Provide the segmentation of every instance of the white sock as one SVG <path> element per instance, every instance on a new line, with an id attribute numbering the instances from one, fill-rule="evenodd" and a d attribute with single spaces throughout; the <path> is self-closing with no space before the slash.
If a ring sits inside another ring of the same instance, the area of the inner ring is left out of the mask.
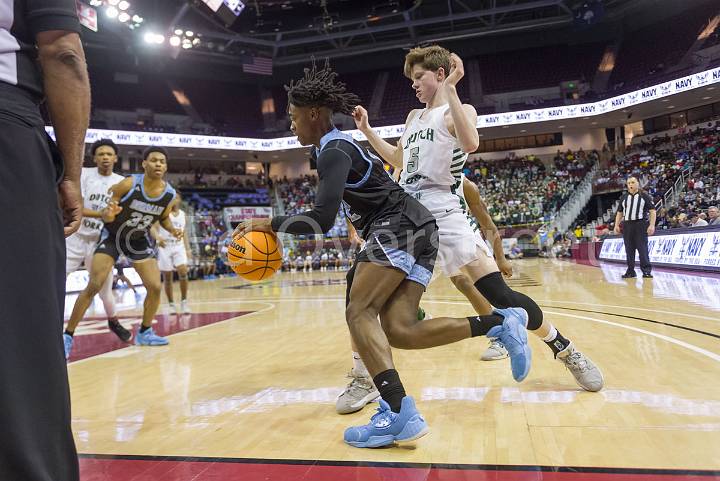
<path id="1" fill-rule="evenodd" d="M 353 372 L 355 376 L 360 377 L 370 377 L 369 373 L 360 356 L 358 352 L 352 352 L 353 362 Z"/>
<path id="2" fill-rule="evenodd" d="M 558 333 L 557 329 L 553 326 L 552 326 L 550 331 L 547 336 L 543 338 L 543 341 L 547 343 L 552 341 L 556 338 Z"/>

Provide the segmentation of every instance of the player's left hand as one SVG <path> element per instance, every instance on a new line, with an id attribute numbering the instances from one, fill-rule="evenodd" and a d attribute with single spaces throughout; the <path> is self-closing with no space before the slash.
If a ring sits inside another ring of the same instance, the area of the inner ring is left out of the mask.
<path id="1" fill-rule="evenodd" d="M 180 240 L 182 239 L 184 235 L 184 231 L 179 229 L 174 229 L 172 233 L 172 234 L 176 239 Z"/>
<path id="2" fill-rule="evenodd" d="M 460 80 L 464 77 L 464 67 L 463 62 L 460 57 L 456 53 L 452 53 L 450 57 L 450 71 L 443 82 L 443 86 L 450 86 L 455 87 Z"/>
<path id="3" fill-rule="evenodd" d="M 647 229 L 647 234 L 649 235 L 653 235 L 655 232 L 655 227 L 651 225 Z"/>
<path id="4" fill-rule="evenodd" d="M 251 231 L 268 232 L 270 233 L 273 232 L 271 224 L 271 219 L 267 218 L 254 218 L 242 222 L 238 224 L 233 233 L 233 238 L 241 237 Z"/>

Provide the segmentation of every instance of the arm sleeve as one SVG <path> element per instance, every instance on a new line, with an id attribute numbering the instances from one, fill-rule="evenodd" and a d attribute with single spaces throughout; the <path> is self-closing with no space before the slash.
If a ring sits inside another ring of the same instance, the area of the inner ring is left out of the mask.
<path id="1" fill-rule="evenodd" d="M 301 214 L 290 216 L 277 216 L 272 219 L 272 229 L 276 232 L 284 232 L 292 234 L 318 234 L 318 228 L 324 233 L 332 228 L 341 203 L 346 181 L 352 162 L 352 158 L 346 151 L 339 147 L 331 147 L 323 150 L 317 159 L 318 185 L 314 208 Z"/>
<path id="2" fill-rule="evenodd" d="M 77 13 L 75 0 L 27 0 L 26 19 L 30 30 L 34 36 L 41 32 L 56 30 L 75 32 L 80 33 L 80 25 Z"/>
<path id="3" fill-rule="evenodd" d="M 627 197 L 626 193 L 625 195 L 621 196 L 619 205 L 616 212 L 620 212 L 620 213 L 624 212 L 624 208 L 623 206 L 625 201 Z"/>

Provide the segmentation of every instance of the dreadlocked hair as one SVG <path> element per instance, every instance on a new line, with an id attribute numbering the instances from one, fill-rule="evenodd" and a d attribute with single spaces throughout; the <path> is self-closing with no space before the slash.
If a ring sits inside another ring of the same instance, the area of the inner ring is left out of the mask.
<path id="1" fill-rule="evenodd" d="M 338 74 L 331 69 L 329 59 L 325 60 L 324 68 L 318 69 L 314 57 L 311 68 L 304 68 L 304 77 L 296 81 L 291 80 L 285 88 L 288 93 L 288 101 L 298 107 L 326 107 L 333 111 L 351 115 L 355 106 L 360 104 L 360 98 L 353 93 L 346 91 L 346 84 L 337 80 Z"/>

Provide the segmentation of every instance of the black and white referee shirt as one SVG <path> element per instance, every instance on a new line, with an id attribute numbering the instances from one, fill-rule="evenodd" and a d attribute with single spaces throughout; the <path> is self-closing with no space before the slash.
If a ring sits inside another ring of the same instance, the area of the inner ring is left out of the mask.
<path id="1" fill-rule="evenodd" d="M 0 0 L 0 82 L 19 87 L 37 99 L 43 98 L 43 83 L 37 60 L 36 37 L 40 32 L 57 30 L 61 31 L 80 32 L 75 0 Z"/>
<path id="2" fill-rule="evenodd" d="M 632 221 L 649 219 L 649 210 L 655 210 L 652 197 L 645 192 L 638 191 L 637 193 L 633 194 L 626 192 L 622 198 L 618 208 L 618 212 L 623 212 L 623 221 Z"/>

